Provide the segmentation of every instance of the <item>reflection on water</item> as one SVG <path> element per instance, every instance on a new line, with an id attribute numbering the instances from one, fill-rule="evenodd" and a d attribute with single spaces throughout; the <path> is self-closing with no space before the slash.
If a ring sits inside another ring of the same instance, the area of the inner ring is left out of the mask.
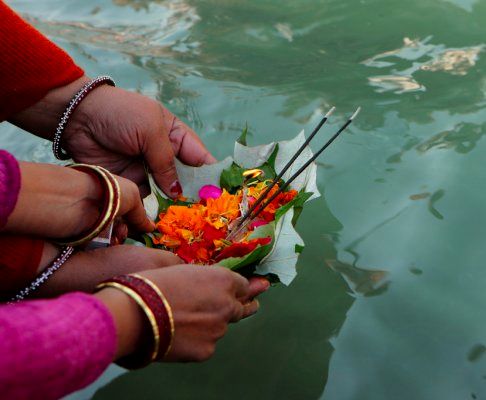
<path id="1" fill-rule="evenodd" d="M 471 362 L 476 362 L 482 357 L 483 357 L 486 352 L 486 346 L 482 344 L 475 344 L 470 350 L 467 356 L 467 359 Z"/>
<path id="2" fill-rule="evenodd" d="M 300 275 L 290 287 L 275 287 L 262 297 L 262 313 L 232 328 L 212 361 L 203 365 L 158 365 L 122 376 L 98 392 L 96 398 L 217 398 L 294 399 L 457 399 L 486 397 L 486 360 L 483 349 L 486 338 L 484 244 L 486 233 L 486 200 L 484 163 L 486 120 L 486 60 L 484 56 L 486 2 L 467 0 L 306 0 L 298 1 L 88 0 L 83 2 L 59 0 L 11 0 L 12 4 L 63 46 L 93 75 L 111 73 L 121 86 L 158 98 L 197 130 L 218 159 L 232 152 L 233 142 L 247 122 L 253 144 L 293 137 L 303 126 L 309 131 L 333 104 L 338 109 L 315 143 L 325 140 L 358 104 L 364 107 L 359 119 L 319 160 L 319 185 L 325 197 L 308 205 L 297 226 L 307 245 L 298 266 Z M 23 137 L 13 127 L 0 126 L 0 143 L 24 159 L 51 160 L 48 145 Z"/>
<path id="3" fill-rule="evenodd" d="M 365 269 L 357 267 L 354 265 L 336 260 L 326 260 L 326 264 L 343 275 L 347 281 L 351 282 L 353 286 L 353 290 L 358 293 L 368 296 L 372 296 L 383 293 L 387 289 L 389 282 L 382 282 L 386 275 L 386 271 Z"/>
<path id="4" fill-rule="evenodd" d="M 469 70 L 476 65 L 480 53 L 484 47 L 483 45 L 460 48 L 447 48 L 443 45 L 435 45 L 431 43 L 433 36 L 429 36 L 423 40 L 416 39 L 412 40 L 406 36 L 403 40 L 403 47 L 393 50 L 384 52 L 374 56 L 364 61 L 363 64 L 369 67 L 393 69 L 393 75 L 372 76 L 368 78 L 370 85 L 377 87 L 377 92 L 393 91 L 397 94 L 416 91 L 423 91 L 427 88 L 412 77 L 417 71 L 428 71 L 435 72 L 440 71 L 449 73 L 453 75 L 466 75 Z"/>

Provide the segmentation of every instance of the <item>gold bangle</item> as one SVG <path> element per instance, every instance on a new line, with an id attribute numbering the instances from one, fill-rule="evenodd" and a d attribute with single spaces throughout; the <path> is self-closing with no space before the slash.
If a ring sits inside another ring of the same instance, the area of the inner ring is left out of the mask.
<path id="1" fill-rule="evenodd" d="M 172 309 L 170 305 L 165 296 L 156 284 L 155 284 L 149 279 L 141 275 L 135 273 L 130 275 L 140 279 L 144 281 L 148 285 L 155 291 L 162 301 L 164 305 L 169 318 L 170 324 L 170 340 L 168 345 L 162 357 L 157 356 L 157 359 L 162 359 L 166 357 L 170 350 L 172 346 L 175 333 L 175 326 Z"/>
<path id="2" fill-rule="evenodd" d="M 86 164 L 72 164 L 67 166 L 79 171 L 88 170 L 94 172 L 100 179 L 104 187 L 105 197 L 105 208 L 103 213 L 98 220 L 95 225 L 88 233 L 83 235 L 83 236 L 65 241 L 57 241 L 60 245 L 76 247 L 90 241 L 99 235 L 115 218 L 119 210 L 121 201 L 121 193 L 119 185 L 114 176 L 108 171 L 102 167 Z"/>
<path id="3" fill-rule="evenodd" d="M 117 289 L 121 291 L 127 295 L 134 300 L 143 311 L 147 318 L 151 326 L 153 335 L 154 343 L 152 351 L 150 357 L 149 363 L 155 361 L 157 357 L 159 351 L 160 339 L 160 334 L 156 319 L 154 314 L 142 298 L 137 292 L 130 288 L 126 286 L 116 282 L 107 281 L 97 285 L 96 289 L 98 290 L 109 287 Z"/>
<path id="4" fill-rule="evenodd" d="M 96 167 L 100 172 L 104 174 L 107 179 L 111 182 L 115 194 L 115 198 L 117 198 L 117 200 L 114 205 L 114 208 L 113 213 L 115 217 L 118 213 L 121 203 L 121 189 L 118 181 L 111 172 L 104 168 L 100 166 L 96 166 Z"/>

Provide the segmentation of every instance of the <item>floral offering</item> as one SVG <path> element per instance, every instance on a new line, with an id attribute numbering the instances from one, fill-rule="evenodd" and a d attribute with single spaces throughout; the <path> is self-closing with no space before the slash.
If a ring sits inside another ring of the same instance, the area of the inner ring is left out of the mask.
<path id="1" fill-rule="evenodd" d="M 185 196 L 174 200 L 166 197 L 156 186 L 150 176 L 152 194 L 144 200 L 146 210 L 156 223 L 156 231 L 145 236 L 145 246 L 172 251 L 186 262 L 204 265 L 218 264 L 242 272 L 250 272 L 268 276 L 287 284 L 294 278 L 297 258 L 303 248 L 303 242 L 293 227 L 305 201 L 319 195 L 315 184 L 316 172 L 315 165 L 311 165 L 305 173 L 280 193 L 257 215 L 241 224 L 242 218 L 273 182 L 285 163 L 306 138 L 302 133 L 293 140 L 255 147 L 246 147 L 244 133 L 235 146 L 235 155 L 216 164 L 199 167 L 191 167 L 178 163 L 177 168 Z M 307 147 L 296 161 L 295 166 L 274 185 L 261 204 L 275 194 L 285 182 L 285 178 L 294 172 L 313 155 Z"/>

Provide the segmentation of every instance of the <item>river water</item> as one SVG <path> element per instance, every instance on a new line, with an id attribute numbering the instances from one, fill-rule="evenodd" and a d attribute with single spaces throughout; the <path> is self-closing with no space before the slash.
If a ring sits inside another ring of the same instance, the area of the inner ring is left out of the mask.
<path id="1" fill-rule="evenodd" d="M 233 142 L 248 122 L 251 145 L 290 138 L 304 127 L 308 133 L 332 104 L 338 107 L 324 135 L 330 135 L 358 105 L 364 107 L 358 120 L 321 158 L 317 178 L 323 197 L 307 205 L 297 227 L 307 245 L 298 265 L 299 275 L 290 287 L 275 287 L 262 296 L 260 314 L 231 328 L 211 361 L 198 365 L 154 365 L 144 370 L 123 374 L 96 392 L 94 399 L 358 399 L 486 399 L 486 297 L 485 240 L 486 236 L 485 141 L 486 58 L 484 53 L 486 1 L 476 0 L 251 0 L 163 1 L 133 0 L 53 0 L 13 1 L 9 3 L 68 52 L 92 76 L 109 73 L 123 87 L 157 98 L 195 129 L 218 159 L 232 153 Z M 49 145 L 2 123 L 0 145 L 25 160 L 52 161 Z"/>

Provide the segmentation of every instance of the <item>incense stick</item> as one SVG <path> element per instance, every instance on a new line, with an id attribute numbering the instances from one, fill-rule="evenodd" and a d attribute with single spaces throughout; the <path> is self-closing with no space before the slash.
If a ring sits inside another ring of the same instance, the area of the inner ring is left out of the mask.
<path id="1" fill-rule="evenodd" d="M 320 149 L 285 182 L 283 186 L 278 189 L 274 194 L 261 205 L 255 213 L 247 212 L 234 231 L 229 234 L 227 238 L 235 237 L 248 223 L 259 215 L 269 204 L 293 182 L 304 170 L 316 160 L 323 151 L 329 147 L 332 143 L 352 122 L 356 117 L 360 111 L 361 107 L 358 107 L 351 117 L 346 122 Z M 258 199 L 263 198 L 267 191 Z M 292 163 L 296 158 L 292 157 Z M 273 186 L 276 182 L 271 185 Z"/>
<path id="2" fill-rule="evenodd" d="M 273 181 L 249 209 L 238 223 L 238 226 L 242 225 L 243 223 L 252 213 L 260 204 L 270 192 L 274 186 L 278 183 L 281 178 L 311 141 L 328 119 L 330 115 L 335 111 L 335 107 L 331 107 L 331 108 L 322 119 L 309 136 L 289 161 L 280 172 L 274 179 Z"/>

